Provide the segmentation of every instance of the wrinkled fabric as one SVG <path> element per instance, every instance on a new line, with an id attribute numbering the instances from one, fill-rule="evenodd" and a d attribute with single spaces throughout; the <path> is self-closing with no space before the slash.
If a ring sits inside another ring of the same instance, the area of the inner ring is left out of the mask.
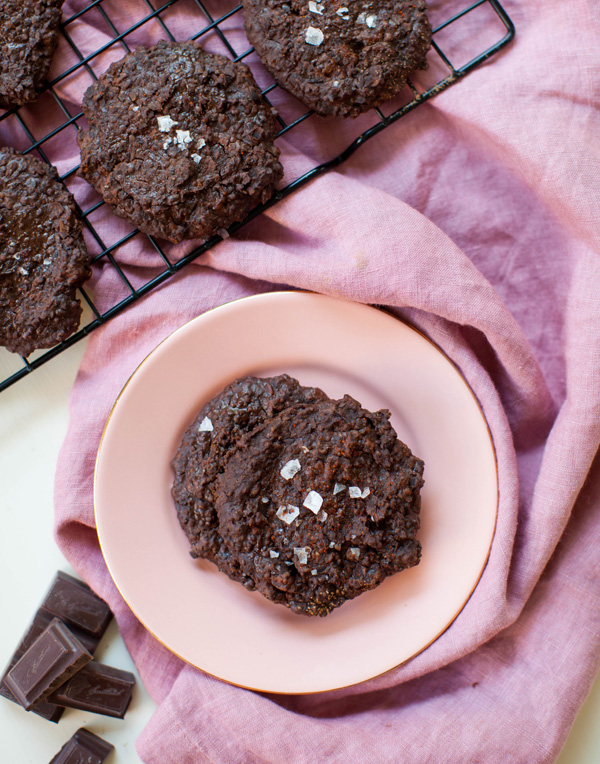
<path id="1" fill-rule="evenodd" d="M 70 426 L 56 467 L 56 540 L 70 563 L 114 609 L 124 640 L 158 708 L 136 744 L 146 764 L 274 764 L 395 762 L 461 764 L 538 764 L 554 762 L 598 669 L 600 652 L 600 460 L 600 231 L 598 210 L 600 67 L 596 44 L 600 34 L 596 4 L 582 0 L 565 3 L 505 1 L 518 33 L 512 44 L 459 82 L 368 141 L 350 159 L 283 200 L 91 335 L 70 399 Z M 260 694 L 223 683 L 182 662 L 154 640 L 121 600 L 104 564 L 94 526 L 92 485 L 95 456 L 104 424 L 118 392 L 142 359 L 174 329 L 213 307 L 244 296 L 281 288 L 300 288 L 387 307 L 431 338 L 459 368 L 482 405 L 495 446 L 500 487 L 497 527 L 488 562 L 477 588 L 453 624 L 421 654 L 383 676 L 344 690 L 298 697 Z M 279 141 L 287 182 L 344 147 L 369 121 L 367 114 L 354 123 L 312 118 Z M 484 5 L 466 21 L 464 38 L 447 42 L 456 66 L 503 34 Z M 131 280 L 146 280 L 162 265 L 151 244 L 138 235 L 115 254 Z M 85 56 L 108 42 L 111 33 L 100 15 L 87 13 L 70 26 Z M 162 15 L 177 38 L 184 39 L 205 25 L 196 4 L 183 0 Z M 92 284 L 97 305 L 112 304 L 124 288 L 110 266 L 97 267 Z M 93 219 L 105 242 L 117 241 L 130 228 L 102 206 Z M 102 3 L 120 30 L 149 4 L 130 2 Z M 57 85 L 62 97 L 77 104 L 88 82 L 84 70 Z M 126 38 L 130 47 L 166 36 L 156 20 Z M 62 141 L 54 158 L 61 171 L 72 166 L 75 148 Z M 117 44 L 90 63 L 98 72 L 125 53 Z M 434 25 L 463 4 L 431 2 Z M 54 74 L 73 64 L 73 51 L 62 47 L 53 65 Z M 239 14 L 230 19 L 230 38 L 243 50 Z M 82 181 L 72 181 L 89 204 L 96 196 Z M 192 248 L 189 241 L 168 250 L 176 258 Z M 433 69 L 415 78 L 426 83 L 440 74 Z M 88 4 L 67 1 L 66 16 Z M 222 45 L 214 33 L 205 43 L 217 50 Z"/>

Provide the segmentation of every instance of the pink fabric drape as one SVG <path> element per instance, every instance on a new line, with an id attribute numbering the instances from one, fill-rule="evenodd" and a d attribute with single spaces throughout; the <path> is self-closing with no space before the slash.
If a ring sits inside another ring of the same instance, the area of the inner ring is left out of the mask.
<path id="1" fill-rule="evenodd" d="M 517 38 L 503 53 L 363 146 L 348 162 L 290 196 L 91 336 L 71 397 L 71 423 L 56 467 L 56 540 L 72 565 L 114 609 L 124 639 L 158 708 L 136 745 L 145 764 L 278 764 L 371 762 L 540 764 L 554 761 L 598 668 L 600 649 L 600 466 L 596 454 L 600 440 L 600 231 L 599 219 L 600 97 L 599 21 L 594 3 L 580 0 L 564 3 L 505 1 L 517 28 Z M 489 561 L 477 589 L 453 625 L 423 653 L 382 677 L 345 690 L 303 697 L 268 696 L 229 686 L 181 662 L 153 640 L 122 602 L 103 563 L 94 527 L 92 485 L 95 454 L 107 414 L 124 382 L 146 354 L 174 329 L 204 311 L 231 299 L 281 287 L 307 289 L 389 307 L 431 337 L 460 368 L 483 406 L 497 452 L 500 486 L 498 525 Z M 312 117 L 299 141 L 281 141 L 288 179 L 346 142 L 351 126 Z M 118 255 L 131 278 L 146 278 L 157 265 L 153 251 L 140 236 Z M 169 24 L 183 40 L 197 19 L 197 5 L 183 1 L 170 10 Z M 106 40 L 106 30 L 85 15 L 76 23 L 80 47 L 94 50 Z M 109 303 L 122 287 L 107 266 L 94 276 L 94 296 Z M 127 226 L 103 208 L 97 220 L 108 240 L 115 240 Z M 102 4 L 126 21 L 144 3 L 114 1 Z M 85 85 L 82 75 L 63 83 L 63 95 L 77 102 Z M 164 35 L 156 23 L 128 43 L 150 42 Z M 100 71 L 124 52 L 116 46 L 95 63 Z M 447 2 L 431 2 L 433 21 L 447 13 Z M 59 72 L 68 60 L 65 49 L 54 64 Z M 66 146 L 56 164 L 74 161 Z M 68 14 L 84 3 L 72 1 L 64 6 Z"/>

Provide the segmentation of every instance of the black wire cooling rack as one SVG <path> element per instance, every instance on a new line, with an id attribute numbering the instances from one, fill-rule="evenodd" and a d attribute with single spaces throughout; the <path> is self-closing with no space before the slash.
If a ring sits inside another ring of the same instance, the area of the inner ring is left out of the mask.
<path id="1" fill-rule="evenodd" d="M 79 106 L 83 92 L 110 64 L 141 42 L 147 44 L 163 40 L 195 39 L 237 61 L 249 64 L 266 97 L 279 111 L 279 137 L 285 144 L 309 129 L 310 121 L 320 119 L 279 88 L 265 71 L 246 39 L 241 36 L 242 9 L 237 0 L 167 0 L 148 0 L 73 2 L 67 5 L 73 14 L 64 18 L 60 29 L 59 60 L 68 62 L 58 74 L 51 68 L 49 85 L 34 104 L 0 113 L 0 145 L 12 145 L 24 153 L 32 152 L 59 168 L 61 180 L 69 187 L 78 204 L 88 247 L 93 254 L 92 269 L 111 267 L 122 284 L 123 292 L 112 304 L 98 304 L 89 285 L 78 290 L 84 309 L 79 330 L 59 345 L 23 358 L 0 348 L 0 392 L 79 341 L 221 241 L 221 235 L 187 251 L 141 234 L 120 220 L 117 240 L 108 242 L 100 220 L 112 215 L 99 197 L 90 197 L 90 188 L 76 176 L 78 151 L 64 151 L 65 146 L 76 147 L 76 130 L 86 122 Z M 399 98 L 354 120 L 343 120 L 343 127 L 335 131 L 345 143 L 334 147 L 333 156 L 314 155 L 310 168 L 295 178 L 288 178 L 267 204 L 257 207 L 243 222 L 232 225 L 225 237 L 319 175 L 343 162 L 369 139 L 423 103 L 454 84 L 505 46 L 514 36 L 514 25 L 497 0 L 477 0 L 456 11 L 457 2 L 434 4 L 434 32 L 428 72 L 415 74 Z M 147 280 L 133 279 L 125 273 L 121 256 L 139 237 L 149 240 L 162 265 Z M 91 26 L 95 29 L 96 48 L 90 49 L 90 36 L 84 32 Z M 39 134 L 38 124 L 46 125 L 44 134 Z M 195 26 L 190 26 L 189 18 L 195 18 Z M 98 48 L 97 39 L 105 41 Z M 185 17 L 185 28 L 179 22 Z M 281 159 L 285 166 L 285 150 Z"/>

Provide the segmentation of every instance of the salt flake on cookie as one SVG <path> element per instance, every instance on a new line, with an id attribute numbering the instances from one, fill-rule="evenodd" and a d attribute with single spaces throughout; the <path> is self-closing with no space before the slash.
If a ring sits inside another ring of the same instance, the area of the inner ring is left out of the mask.
<path id="1" fill-rule="evenodd" d="M 324 40 L 324 34 L 322 30 L 315 27 L 309 26 L 306 31 L 305 38 L 306 43 L 314 46 L 318 46 L 322 44 Z"/>

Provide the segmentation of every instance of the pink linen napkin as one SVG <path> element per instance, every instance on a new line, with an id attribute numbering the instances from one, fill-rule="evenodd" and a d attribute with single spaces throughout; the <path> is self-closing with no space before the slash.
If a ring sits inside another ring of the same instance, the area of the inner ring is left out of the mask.
<path id="1" fill-rule="evenodd" d="M 146 764 L 270 764 L 394 762 L 461 764 L 549 763 L 555 760 L 598 668 L 600 653 L 600 465 L 596 456 L 600 438 L 600 232 L 598 206 L 600 62 L 597 55 L 598 23 L 595 7 L 585 0 L 562 4 L 506 0 L 505 7 L 517 25 L 517 39 L 502 54 L 367 143 L 349 161 L 280 203 L 91 336 L 70 400 L 71 418 L 56 474 L 56 538 L 67 559 L 115 611 L 123 637 L 158 708 L 136 745 Z M 283 285 L 390 307 L 436 342 L 462 371 L 484 409 L 497 453 L 500 490 L 498 522 L 488 564 L 474 593 L 454 623 L 424 652 L 386 675 L 345 690 L 303 697 L 269 696 L 230 686 L 180 662 L 146 632 L 119 596 L 104 565 L 94 527 L 92 483 L 95 456 L 105 419 L 120 389 L 140 361 L 175 328 L 218 304 Z M 304 145 L 286 145 L 283 158 L 291 177 L 345 136 L 346 125 L 314 118 Z M 125 252 L 127 273 L 148 275 L 156 261 L 142 239 Z M 120 287 L 107 267 L 95 278 L 94 295 L 110 298 Z M 94 51 L 102 41 L 102 29 L 81 21 L 81 37 Z M 184 3 L 172 22 L 184 29 L 196 6 Z M 121 223 L 104 211 L 106 231 L 119 232 Z M 441 0 L 431 4 L 434 19 L 447 10 Z M 118 3 L 124 19 L 136 3 Z"/>

